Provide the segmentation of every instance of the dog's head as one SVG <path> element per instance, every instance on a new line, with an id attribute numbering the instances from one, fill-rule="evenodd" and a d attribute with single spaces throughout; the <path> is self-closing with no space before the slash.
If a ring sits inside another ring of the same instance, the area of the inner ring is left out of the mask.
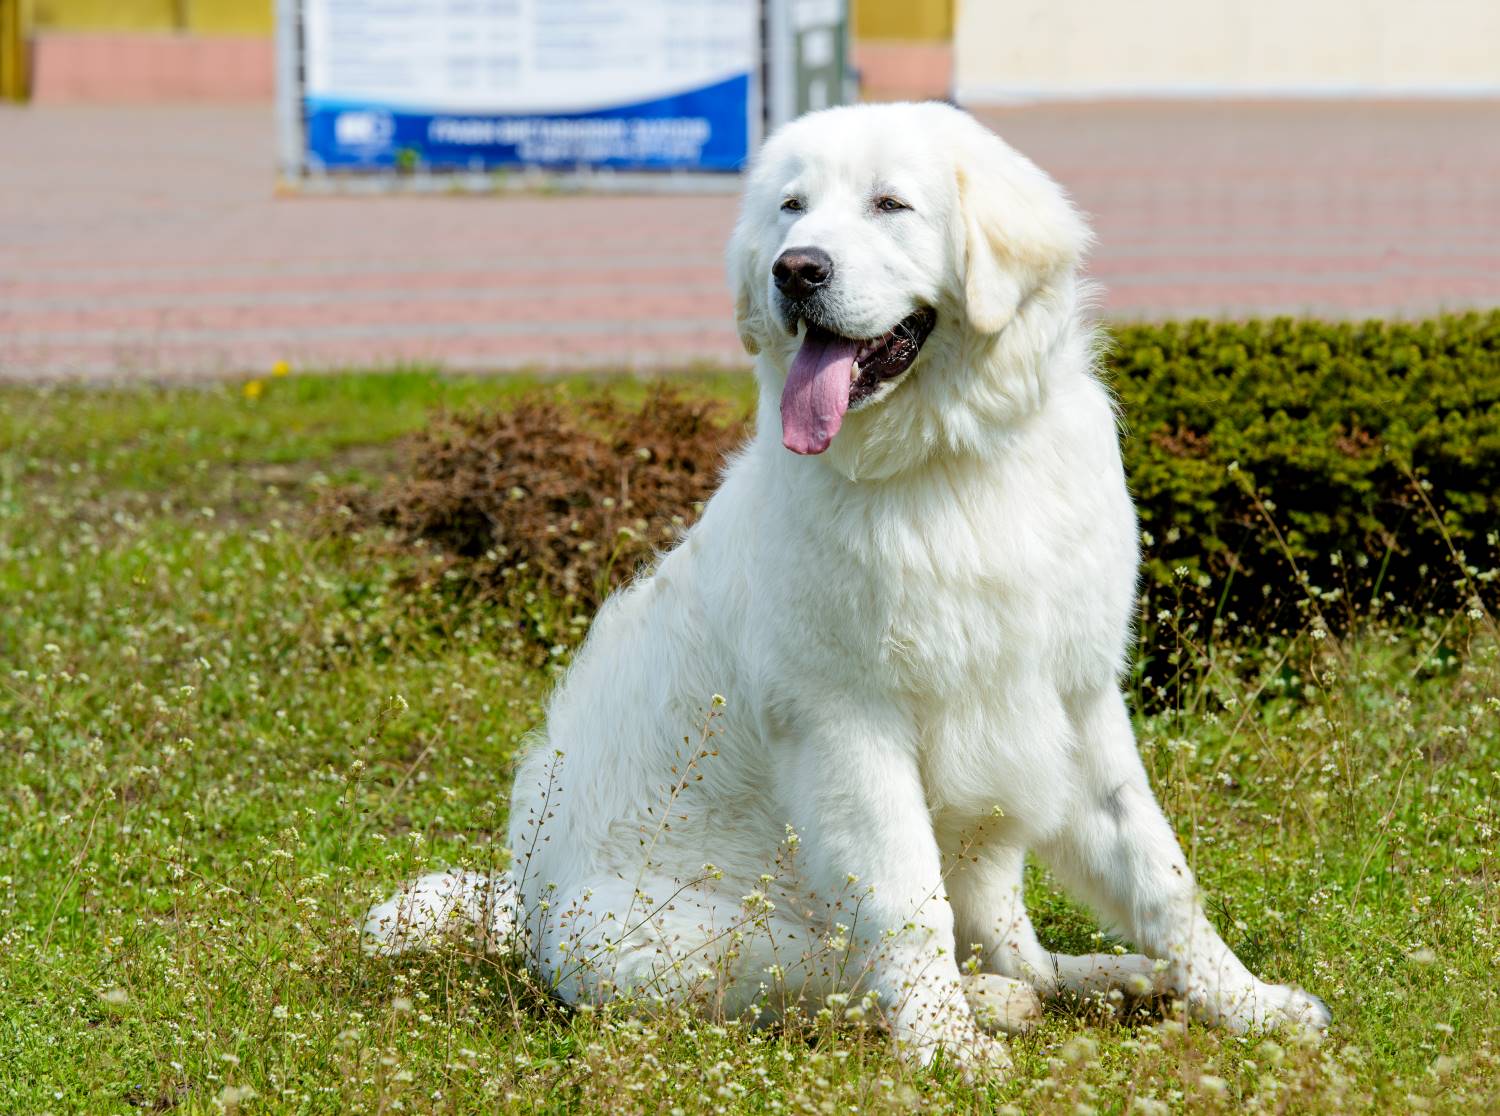
<path id="1" fill-rule="evenodd" d="M 1075 268 L 1089 241 L 1088 227 L 1048 176 L 971 117 L 946 105 L 931 103 L 835 108 L 803 117 L 773 134 L 754 162 L 728 254 L 740 337 L 757 362 L 764 390 L 778 393 L 784 445 L 798 454 L 829 454 L 850 475 L 888 472 L 919 449 L 910 442 L 972 437 L 973 405 L 982 403 L 1005 355 L 998 339 L 1016 328 L 1039 293 L 1064 289 L 1071 314 Z M 907 449 L 893 458 L 889 445 L 904 440 Z"/>

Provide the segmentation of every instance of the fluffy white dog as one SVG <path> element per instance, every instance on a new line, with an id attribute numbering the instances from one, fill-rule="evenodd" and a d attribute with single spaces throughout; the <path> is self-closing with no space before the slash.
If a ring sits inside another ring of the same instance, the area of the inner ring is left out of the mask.
<path id="1" fill-rule="evenodd" d="M 1037 994 L 1115 989 L 1180 995 L 1195 1017 L 1239 1031 L 1274 1025 L 1327 1026 L 1325 1005 L 1302 990 L 1260 982 L 1234 955 L 1206 919 L 1186 860 L 1141 767 L 1119 681 L 1128 654 L 1138 563 L 1136 521 L 1122 470 L 1112 398 L 1094 374 L 1096 333 L 1085 317 L 1078 268 L 1091 234 L 1062 191 L 1044 173 L 963 112 L 936 103 L 828 109 L 775 133 L 754 162 L 728 254 L 740 335 L 755 360 L 760 392 L 758 430 L 684 541 L 602 609 L 514 783 L 508 879 L 456 873 L 428 876 L 370 914 L 371 947 L 388 952 L 430 940 L 449 916 L 523 939 L 535 967 L 566 1002 L 657 998 L 772 1018 L 790 1002 L 870 996 L 906 1055 L 924 1063 L 939 1049 L 973 1069 L 1005 1064 L 1004 1043 L 985 1032 L 1022 1028 L 1037 1012 Z M 1022 903 L 1023 862 L 1031 849 L 1145 955 L 1052 955 L 1039 944 Z"/>

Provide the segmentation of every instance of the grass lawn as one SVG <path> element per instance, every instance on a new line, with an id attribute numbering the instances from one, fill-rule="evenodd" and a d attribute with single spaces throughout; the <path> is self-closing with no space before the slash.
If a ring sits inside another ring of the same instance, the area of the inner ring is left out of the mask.
<path id="1" fill-rule="evenodd" d="M 365 959 L 351 929 L 368 903 L 406 877 L 442 864 L 500 867 L 511 758 L 534 725 L 556 668 L 517 652 L 513 619 L 433 579 L 418 591 L 408 574 L 428 556 L 311 529 L 319 485 L 379 476 L 400 462 L 391 444 L 439 404 L 513 399 L 518 383 L 411 375 L 272 379 L 254 399 L 238 387 L 128 391 L 0 389 L 0 1112 L 833 1112 L 1500 1111 L 1500 859 L 1496 855 L 1500 658 L 1490 617 L 1463 613 L 1335 638 L 1311 625 L 1295 637 L 1218 646 L 1207 680 L 1140 724 L 1143 752 L 1231 945 L 1264 978 L 1301 983 L 1329 1000 L 1336 1022 L 1321 1046 L 1183 1027 L 1170 1009 L 1118 1019 L 1107 1004 L 1056 1004 L 1037 1033 L 1013 1042 L 1013 1076 L 976 1089 L 948 1071 L 906 1072 L 878 1033 L 820 1013 L 770 1032 L 689 1019 L 637 1019 L 561 1011 L 509 961 L 454 949 L 396 962 Z M 1076 952 L 1114 942 L 1033 869 L 1029 887 L 1043 941 Z M 719 376 L 700 387 L 748 402 L 746 383 Z M 605 389 L 572 380 L 572 394 Z"/>

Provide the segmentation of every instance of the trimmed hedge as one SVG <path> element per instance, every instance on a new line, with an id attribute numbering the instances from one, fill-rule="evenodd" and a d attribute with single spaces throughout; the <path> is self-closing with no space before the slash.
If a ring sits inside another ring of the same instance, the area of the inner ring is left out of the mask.
<path id="1" fill-rule="evenodd" d="M 1197 610 L 1258 627 L 1292 619 L 1285 611 L 1312 597 L 1331 623 L 1350 611 L 1447 608 L 1478 597 L 1494 602 L 1500 510 L 1500 314 L 1499 310 L 1411 322 L 1333 323 L 1284 319 L 1235 323 L 1193 322 L 1116 326 L 1104 369 L 1125 410 L 1126 461 L 1146 537 L 1148 598 L 1162 599 L 1161 587 L 1183 580 L 1196 583 Z"/>

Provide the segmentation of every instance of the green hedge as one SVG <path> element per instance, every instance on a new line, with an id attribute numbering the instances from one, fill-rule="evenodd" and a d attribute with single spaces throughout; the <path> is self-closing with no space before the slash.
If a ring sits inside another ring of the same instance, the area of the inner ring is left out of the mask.
<path id="1" fill-rule="evenodd" d="M 1311 598 L 1331 622 L 1357 611 L 1448 608 L 1478 597 L 1494 602 L 1500 510 L 1500 314 L 1499 310 L 1413 322 L 1332 323 L 1286 319 L 1232 323 L 1198 322 L 1116 326 L 1104 369 L 1124 408 L 1126 462 L 1146 538 L 1148 611 L 1187 584 L 1200 622 L 1205 612 L 1244 625 L 1277 625 L 1305 615 Z"/>

